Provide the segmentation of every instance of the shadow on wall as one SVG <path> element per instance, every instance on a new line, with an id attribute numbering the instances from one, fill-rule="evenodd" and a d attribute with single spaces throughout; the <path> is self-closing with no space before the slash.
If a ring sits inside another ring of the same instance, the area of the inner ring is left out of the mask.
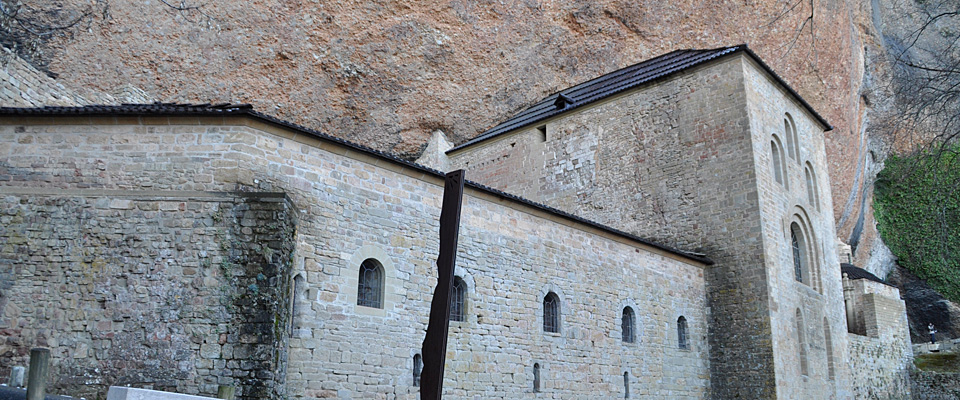
<path id="1" fill-rule="evenodd" d="M 937 332 L 937 340 L 946 340 L 960 337 L 960 327 L 956 326 L 957 321 L 960 321 L 960 306 L 946 299 L 922 280 L 903 267 L 897 266 L 891 273 L 888 279 L 890 283 L 898 287 L 901 291 L 906 306 L 911 338 L 914 343 L 930 342 L 930 335 L 928 329 L 928 324 L 933 323 Z"/>

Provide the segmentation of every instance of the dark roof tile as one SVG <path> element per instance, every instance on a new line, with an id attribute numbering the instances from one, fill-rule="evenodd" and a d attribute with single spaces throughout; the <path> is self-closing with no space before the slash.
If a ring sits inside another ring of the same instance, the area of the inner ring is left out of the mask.
<path id="1" fill-rule="evenodd" d="M 848 278 L 853 280 L 860 279 L 865 279 L 876 282 L 884 284 L 889 286 L 893 286 L 868 271 L 867 271 L 852 264 L 846 263 L 841 263 L 841 273 L 846 274 Z"/>
<path id="2" fill-rule="evenodd" d="M 448 153 L 458 150 L 517 129 L 522 128 L 575 109 L 705 63 L 718 58 L 743 51 L 756 60 L 758 64 L 793 96 L 828 130 L 833 129 L 822 117 L 745 45 L 739 45 L 707 50 L 679 50 L 626 67 L 553 94 L 543 99 L 532 106 L 474 138 L 449 150 Z"/>

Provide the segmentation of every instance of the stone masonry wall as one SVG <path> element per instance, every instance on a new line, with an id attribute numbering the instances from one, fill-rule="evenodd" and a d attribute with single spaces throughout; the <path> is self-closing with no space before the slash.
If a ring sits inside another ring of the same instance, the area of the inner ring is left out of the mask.
<path id="1" fill-rule="evenodd" d="M 110 95 L 101 94 L 89 99 L 66 87 L 61 83 L 35 68 L 26 61 L 20 58 L 8 49 L 0 47 L 0 106 L 18 107 L 71 106 L 90 104 L 108 104 L 116 102 Z"/>
<path id="2" fill-rule="evenodd" d="M 759 208 L 751 148 L 741 57 L 731 57 L 678 74 L 668 79 L 546 121 L 547 139 L 542 141 L 536 129 L 532 128 L 450 154 L 452 166 L 466 168 L 472 179 L 634 233 L 682 248 L 707 253 L 717 263 L 708 269 L 709 302 L 711 313 L 711 373 L 713 397 L 771 398 L 775 396 L 773 353 L 771 346 L 766 281 L 760 227 Z"/>
<path id="3" fill-rule="evenodd" d="M 912 392 L 912 399 L 919 400 L 947 400 L 960 398 L 960 373 L 941 373 L 916 369 L 910 370 L 910 381 Z"/>
<path id="4" fill-rule="evenodd" d="M 843 295 L 835 242 L 830 187 L 822 126 L 755 62 L 748 60 L 743 67 L 752 141 L 751 155 L 754 161 L 763 230 L 762 238 L 767 282 L 770 291 L 767 300 L 771 317 L 771 331 L 775 360 L 778 398 L 850 398 L 847 364 Z M 803 248 L 801 282 L 796 279 L 791 230 L 793 223 L 800 228 L 798 247 Z M 775 138 L 780 142 L 782 182 L 775 180 L 771 143 Z M 807 171 L 812 172 L 811 181 L 807 182 Z M 804 362 L 807 366 L 805 374 L 801 367 Z"/>
<path id="5" fill-rule="evenodd" d="M 911 383 L 912 353 L 901 348 L 894 347 L 881 339 L 849 334 L 849 362 L 853 387 L 853 396 L 857 399 L 911 399 Z"/>
<path id="6" fill-rule="evenodd" d="M 274 398 L 283 393 L 282 354 L 286 333 L 287 302 L 275 302 L 285 283 L 290 249 L 283 239 L 292 230 L 289 209 L 282 195 L 256 196 L 252 194 L 91 189 L 107 176 L 104 160 L 37 159 L 27 168 L 7 152 L 0 173 L 4 178 L 0 208 L 0 331 L 6 339 L 0 346 L 0 373 L 6 374 L 13 365 L 27 365 L 30 347 L 50 347 L 52 359 L 50 392 L 103 400 L 110 385 L 125 385 L 194 394 L 215 395 L 218 384 L 236 385 L 240 399 Z M 55 146 L 42 135 L 19 135 L 18 142 Z M 65 165 L 75 165 L 71 174 Z M 5 132 L 4 144 L 12 137 Z"/>
<path id="7" fill-rule="evenodd" d="M 856 317 L 865 329 L 866 336 L 852 333 L 847 334 L 849 341 L 849 364 L 854 398 L 887 399 L 904 399 L 911 398 L 911 372 L 914 368 L 913 363 L 913 355 L 904 303 L 897 288 L 864 279 L 851 280 L 853 303 Z"/>
<path id="8" fill-rule="evenodd" d="M 442 181 L 439 177 L 355 150 L 246 119 L 145 117 L 134 119 L 70 119 L 76 125 L 48 126 L 49 119 L 0 121 L 0 154 L 10 165 L 43 179 L 0 183 L 4 191 L 41 187 L 173 191 L 224 192 L 241 187 L 285 193 L 298 211 L 291 276 L 303 285 L 292 293 L 293 322 L 286 376 L 286 394 L 292 398 L 417 398 L 417 388 L 413 386 L 412 361 L 422 342 L 433 287 Z M 465 195 L 457 273 L 467 282 L 466 321 L 451 324 L 445 392 L 459 398 L 516 398 L 623 397 L 623 372 L 628 372 L 632 397 L 705 398 L 709 387 L 705 274 L 703 264 L 476 189 L 469 189 Z M 370 257 L 381 262 L 386 276 L 384 309 L 356 306 L 359 264 Z M 561 300 L 561 333 L 542 332 L 542 297 L 552 290 Z M 628 305 L 636 311 L 637 343 L 621 342 L 621 311 Z M 687 319 L 689 349 L 677 348 L 677 318 Z M 533 394 L 533 363 L 541 364 L 541 394 Z"/>

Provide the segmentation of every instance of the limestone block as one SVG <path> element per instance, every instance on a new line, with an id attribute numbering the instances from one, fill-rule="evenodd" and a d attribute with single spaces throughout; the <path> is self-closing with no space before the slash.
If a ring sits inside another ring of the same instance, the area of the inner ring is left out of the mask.
<path id="1" fill-rule="evenodd" d="M 107 400 L 217 400 L 214 398 L 190 395 L 152 390 L 113 386 L 108 391 L 107 396 Z"/>

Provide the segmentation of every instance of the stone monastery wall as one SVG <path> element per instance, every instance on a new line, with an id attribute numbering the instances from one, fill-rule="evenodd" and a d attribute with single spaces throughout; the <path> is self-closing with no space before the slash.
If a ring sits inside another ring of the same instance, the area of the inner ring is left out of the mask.
<path id="1" fill-rule="evenodd" d="M 852 394 L 842 289 L 825 152 L 823 126 L 811 112 L 752 56 L 741 53 L 677 73 L 666 79 L 584 105 L 541 122 L 448 153 L 446 160 L 430 151 L 443 145 L 435 138 L 426 161 L 467 169 L 476 181 L 641 235 L 649 234 L 664 242 L 706 253 L 716 262 L 706 274 L 710 312 L 711 395 L 717 398 L 850 398 Z M 899 352 L 906 338 L 889 337 L 892 351 L 863 357 L 873 363 L 901 371 L 906 362 Z M 902 394 L 895 386 L 879 392 Z"/>
<path id="2" fill-rule="evenodd" d="M 759 205 L 744 84 L 744 57 L 732 56 L 673 75 L 663 81 L 641 87 L 545 121 L 546 141 L 535 125 L 449 154 L 452 166 L 466 168 L 478 181 L 640 235 L 649 235 L 680 247 L 709 254 L 718 263 L 709 269 L 708 281 L 712 323 L 711 348 L 712 388 L 720 398 L 765 398 L 775 396 L 774 366 L 768 305 L 766 279 L 760 230 Z"/>
<path id="3" fill-rule="evenodd" d="M 767 284 L 769 288 L 772 334 L 776 362 L 778 394 L 786 398 L 828 398 L 831 394 L 843 398 L 850 396 L 847 352 L 843 292 L 836 246 L 823 128 L 795 99 L 751 61 L 743 64 L 743 71 L 747 101 L 761 220 L 763 224 L 762 237 Z M 801 248 L 800 277 L 798 281 L 792 239 L 795 235 Z M 773 145 L 776 144 L 778 156 L 774 156 Z"/>
<path id="4" fill-rule="evenodd" d="M 74 393 L 84 384 L 97 390 L 86 397 L 102 396 L 110 382 L 205 395 L 215 394 L 216 384 L 236 384 L 245 399 L 262 397 L 252 377 L 286 387 L 273 395 L 300 398 L 416 398 L 413 361 L 423 339 L 433 287 L 442 179 L 431 172 L 245 117 L 59 117 L 53 126 L 48 118 L 2 118 L 0 127 L 0 192 L 3 196 L 0 235 L 0 273 L 10 285 L 0 303 L 0 329 L 20 339 L 0 345 L 4 374 L 11 365 L 25 365 L 27 348 L 40 345 L 53 346 L 54 391 Z M 534 365 L 538 366 L 540 398 L 623 397 L 625 372 L 632 397 L 704 398 L 709 386 L 704 265 L 628 238 L 472 187 L 464 199 L 457 273 L 466 284 L 465 321 L 451 323 L 445 392 L 459 398 L 534 398 Z M 374 258 L 384 276 L 382 309 L 357 305 L 360 264 Z M 543 332 L 544 297 L 552 291 L 560 299 L 560 333 Z M 621 319 L 624 306 L 636 311 L 636 343 L 622 341 Z M 688 349 L 680 349 L 677 325 L 681 315 L 686 320 Z"/>
<path id="5" fill-rule="evenodd" d="M 216 393 L 217 384 L 241 384 L 247 389 L 243 399 L 266 399 L 283 393 L 284 354 L 276 352 L 287 341 L 288 308 L 285 284 L 289 280 L 290 210 L 283 197 L 173 191 L 82 189 L 65 182 L 78 179 L 53 167 L 60 162 L 48 158 L 50 169 L 27 171 L 7 164 L 0 168 L 5 176 L 30 187 L 3 187 L 0 208 L 0 310 L 0 330 L 6 339 L 0 346 L 0 363 L 6 373 L 14 365 L 26 366 L 30 347 L 48 347 L 52 353 L 52 392 L 101 399 L 107 387 L 128 385 L 194 393 Z M 74 169 L 74 173 L 95 173 L 110 160 L 102 159 Z"/>
<path id="6" fill-rule="evenodd" d="M 897 288 L 865 279 L 844 280 L 845 292 L 853 306 L 851 316 L 853 320 L 851 330 L 856 333 L 848 333 L 849 347 L 848 363 L 850 367 L 853 392 L 855 398 L 885 399 L 900 399 L 910 397 L 915 386 L 911 387 L 911 371 L 915 371 L 904 303 Z M 925 398 L 922 390 L 914 393 L 914 398 Z"/>

